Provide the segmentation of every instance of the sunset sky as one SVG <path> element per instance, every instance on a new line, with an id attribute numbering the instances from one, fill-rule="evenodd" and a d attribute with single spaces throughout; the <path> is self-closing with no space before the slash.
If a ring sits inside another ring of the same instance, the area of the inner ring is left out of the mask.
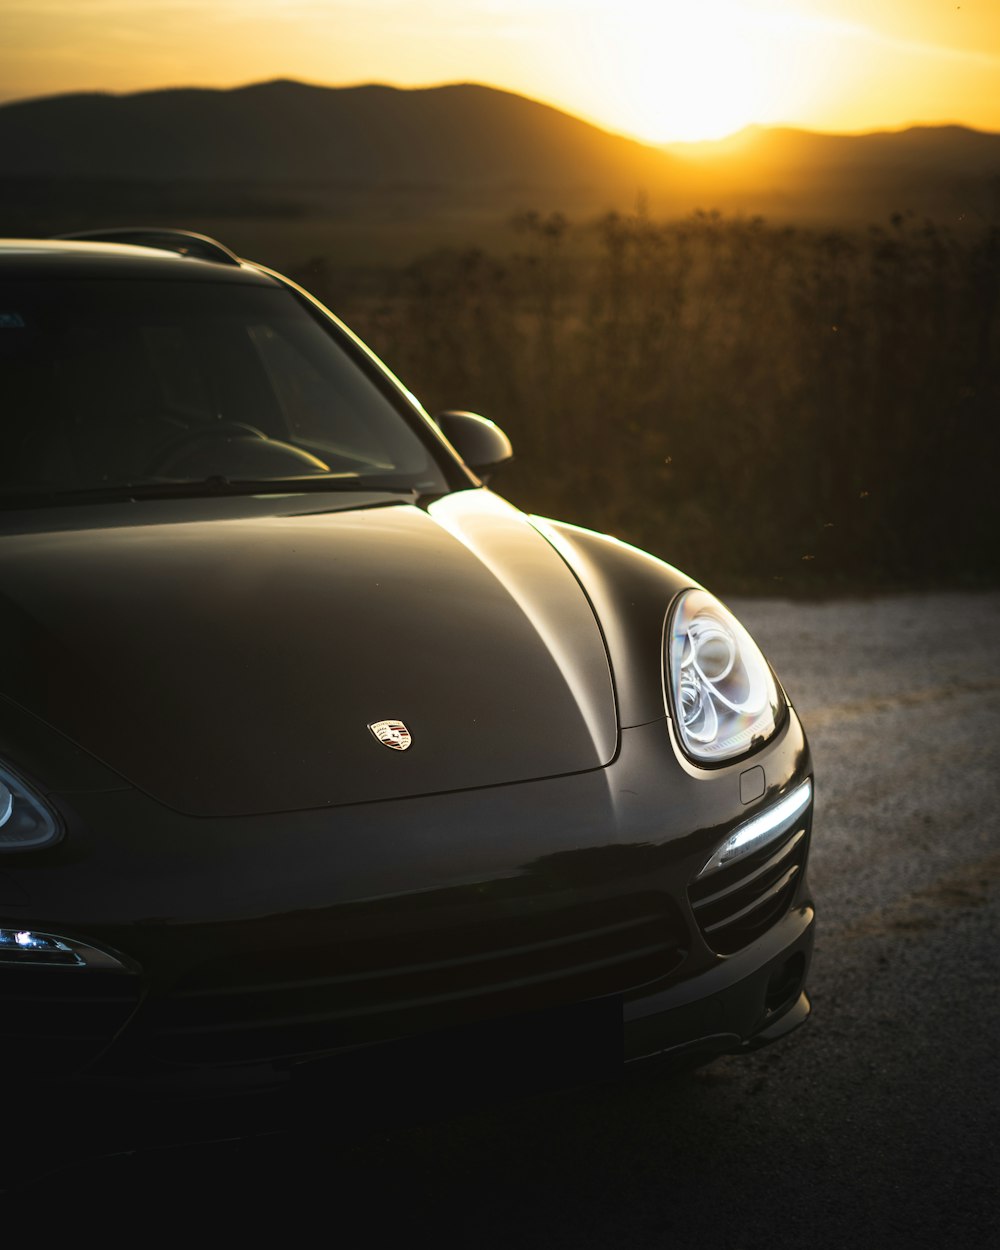
<path id="1" fill-rule="evenodd" d="M 541 99 L 606 127 L 653 141 L 718 137 L 752 122 L 844 131 L 896 128 L 912 123 L 959 122 L 1000 132 L 1000 0 L 733 0 L 460 0 L 0 0 L 0 100 L 84 90 L 121 92 L 175 85 L 230 86 L 282 76 L 333 86 L 376 81 L 408 87 L 458 81 L 484 82 Z"/>

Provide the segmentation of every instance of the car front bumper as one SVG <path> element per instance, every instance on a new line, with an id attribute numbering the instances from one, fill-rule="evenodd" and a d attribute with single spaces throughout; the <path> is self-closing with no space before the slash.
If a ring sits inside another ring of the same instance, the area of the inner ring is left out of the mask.
<path id="1" fill-rule="evenodd" d="M 649 1060 L 671 1060 L 735 1050 L 773 1040 L 803 1021 L 815 916 L 805 872 L 812 806 L 803 814 L 793 865 L 777 894 L 758 903 L 736 882 L 740 911 L 752 913 L 721 946 L 698 915 L 690 890 L 711 854 L 739 824 L 802 784 L 812 773 L 807 744 L 793 712 L 779 736 L 751 761 L 766 776 L 765 792 L 749 806 L 741 799 L 742 764 L 708 773 L 681 767 L 663 721 L 624 730 L 618 755 L 608 768 L 569 777 L 326 811 L 216 820 L 183 818 L 133 790 L 74 794 L 59 801 L 68 837 L 44 863 L 7 877 L 19 900 L 0 911 L 3 925 L 64 935 L 122 955 L 122 969 L 0 967 L 0 992 L 9 1004 L 0 1044 L 22 1073 L 52 1089 L 70 1078 L 77 1086 L 197 1095 L 334 1084 L 339 1090 L 433 1088 L 430 1071 L 512 1089 L 618 1075 Z"/>

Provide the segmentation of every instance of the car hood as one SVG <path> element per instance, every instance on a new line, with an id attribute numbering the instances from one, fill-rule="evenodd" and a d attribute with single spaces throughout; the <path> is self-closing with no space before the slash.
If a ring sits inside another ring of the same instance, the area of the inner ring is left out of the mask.
<path id="1" fill-rule="evenodd" d="M 446 496 L 425 510 L 402 504 L 301 513 L 189 519 L 179 505 L 169 521 L 12 534 L 0 541 L 0 690 L 158 800 L 190 815 L 236 815 L 328 806 L 518 782 L 602 767 L 617 750 L 617 717 L 605 646 L 588 600 L 562 560 L 521 514 L 483 489 Z M 387 750 L 368 728 L 374 721 L 403 720 L 413 737 L 409 750 Z"/>

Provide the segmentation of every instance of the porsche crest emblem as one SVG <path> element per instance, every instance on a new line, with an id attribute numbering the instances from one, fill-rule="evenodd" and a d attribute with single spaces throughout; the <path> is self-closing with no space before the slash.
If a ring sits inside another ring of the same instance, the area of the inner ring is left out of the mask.
<path id="1" fill-rule="evenodd" d="M 368 728 L 377 740 L 390 749 L 404 751 L 410 747 L 412 740 L 410 732 L 400 720 L 384 720 L 368 724 Z"/>

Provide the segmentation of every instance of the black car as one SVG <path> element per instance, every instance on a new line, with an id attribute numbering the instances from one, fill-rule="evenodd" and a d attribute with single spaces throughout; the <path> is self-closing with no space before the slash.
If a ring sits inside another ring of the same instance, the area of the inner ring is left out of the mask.
<path id="1" fill-rule="evenodd" d="M 705 1057 L 780 1038 L 803 1021 L 815 915 L 805 874 L 814 794 L 809 750 L 796 714 L 754 641 L 721 603 L 679 571 L 613 538 L 519 512 L 483 484 L 511 450 L 499 428 L 470 412 L 442 413 L 435 421 L 342 324 L 292 282 L 197 235 L 121 230 L 74 241 L 11 241 L 0 246 L 0 630 L 0 1037 L 8 1072 L 25 1081 L 174 1092 L 421 1080 L 433 1056 L 474 1075 L 609 1076 L 651 1057 Z"/>

